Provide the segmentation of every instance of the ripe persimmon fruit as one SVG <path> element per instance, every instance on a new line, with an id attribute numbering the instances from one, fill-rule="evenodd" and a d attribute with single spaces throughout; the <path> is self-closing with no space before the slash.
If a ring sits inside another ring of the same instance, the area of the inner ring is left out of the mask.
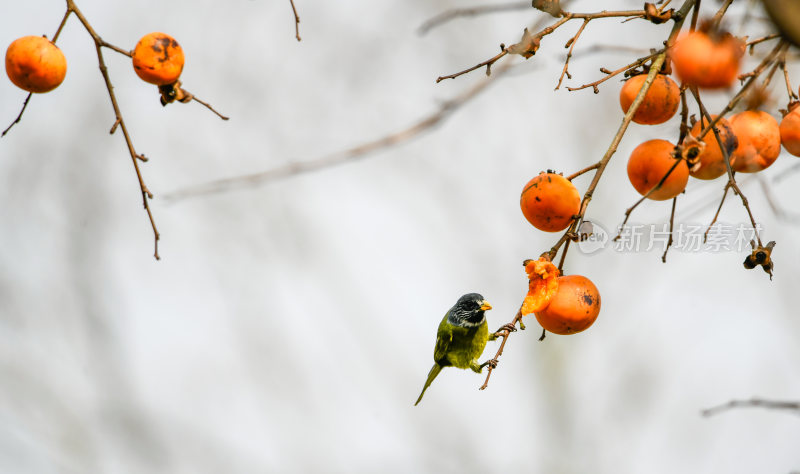
<path id="1" fill-rule="evenodd" d="M 671 78 L 663 74 L 657 74 L 654 79 L 643 100 L 632 119 L 635 123 L 650 125 L 664 123 L 676 114 L 680 103 L 680 88 Z M 620 102 L 623 112 L 627 113 L 631 105 L 641 89 L 647 77 L 647 74 L 640 74 L 627 79 L 620 92 Z"/>
<path id="2" fill-rule="evenodd" d="M 547 306 L 542 310 L 534 313 L 537 320 L 544 329 L 556 334 L 567 335 L 580 332 L 591 326 L 598 317 L 601 306 L 601 301 L 599 291 L 590 279 L 580 275 L 567 275 L 558 278 L 558 288 Z"/>
<path id="3" fill-rule="evenodd" d="M 568 180 L 559 174 L 548 172 L 542 172 L 527 183 L 523 189 L 520 201 L 522 211 L 527 220 L 535 227 L 540 230 L 550 232 L 557 232 L 565 229 L 571 224 L 573 217 L 579 213 L 581 198 L 575 186 Z"/>
<path id="4" fill-rule="evenodd" d="M 731 87 L 738 75 L 741 58 L 744 53 L 744 43 L 729 34 L 717 34 L 713 35 L 700 31 L 690 33 L 677 41 L 671 51 L 670 55 L 676 74 L 685 84 L 714 89 Z"/>
<path id="5" fill-rule="evenodd" d="M 750 110 L 741 112 L 730 117 L 729 122 L 738 140 L 738 145 L 731 156 L 731 166 L 734 171 L 749 173 L 757 172 L 765 169 L 772 165 L 780 154 L 781 138 L 780 127 L 777 121 L 769 114 L 763 111 Z"/>
<path id="6" fill-rule="evenodd" d="M 723 153 L 712 129 L 705 135 L 701 141 L 705 143 L 705 149 L 699 154 L 697 163 L 688 170 L 692 177 L 705 180 L 712 180 L 728 172 Z M 720 139 L 724 145 L 730 160 L 738 144 L 738 140 L 730 124 L 726 119 L 722 118 L 715 125 L 720 135 Z M 710 122 L 702 120 L 695 123 L 690 132 L 691 135 L 696 138 L 700 133 Z M 716 119 L 716 115 L 712 115 L 712 120 Z"/>
<path id="7" fill-rule="evenodd" d="M 175 83 L 181 74 L 184 64 L 184 54 L 182 48 L 175 39 L 165 33 L 153 32 L 142 37 L 135 47 L 132 57 L 134 70 L 139 77 L 146 82 L 161 86 Z"/>
<path id="8" fill-rule="evenodd" d="M 38 93 L 48 92 L 59 86 L 65 78 L 67 67 L 66 58 L 59 48 L 46 38 L 38 36 L 26 36 L 17 39 L 10 44 L 6 52 L 5 61 L 6 72 L 10 80 L 19 87 L 29 92 Z"/>
<path id="9" fill-rule="evenodd" d="M 659 201 L 673 198 L 684 190 L 688 181 L 689 173 L 688 167 L 685 161 L 672 156 L 675 146 L 666 140 L 654 139 L 642 143 L 634 149 L 628 161 L 627 170 L 630 182 L 639 193 L 644 196 L 662 180 L 672 168 L 672 171 L 661 186 L 653 191 L 647 198 Z"/>
<path id="10" fill-rule="evenodd" d="M 795 103 L 795 107 L 790 109 L 789 113 L 785 115 L 779 125 L 781 142 L 784 148 L 791 154 L 796 156 L 800 156 L 800 107 L 797 107 L 797 103 Z"/>

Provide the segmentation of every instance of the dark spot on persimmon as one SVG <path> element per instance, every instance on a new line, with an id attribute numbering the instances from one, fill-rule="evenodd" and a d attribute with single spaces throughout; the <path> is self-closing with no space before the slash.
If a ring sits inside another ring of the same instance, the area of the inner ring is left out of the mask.
<path id="1" fill-rule="evenodd" d="M 594 299 L 590 293 L 587 292 L 582 295 L 583 302 L 588 306 L 592 306 L 594 303 Z"/>

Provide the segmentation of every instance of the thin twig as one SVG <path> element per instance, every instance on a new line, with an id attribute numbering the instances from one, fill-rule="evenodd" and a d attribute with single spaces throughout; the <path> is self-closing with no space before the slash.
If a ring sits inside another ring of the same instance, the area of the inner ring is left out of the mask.
<path id="1" fill-rule="evenodd" d="M 731 187 L 731 182 L 729 181 L 725 184 L 723 195 L 721 199 L 718 207 L 714 216 L 712 220 L 708 226 L 704 234 L 703 241 L 704 245 L 707 241 L 707 237 L 710 231 L 717 220 L 726 198 L 728 192 Z"/>
<path id="2" fill-rule="evenodd" d="M 27 95 L 22 107 L 18 115 L 14 121 L 12 121 L 10 125 L 4 130 L 0 136 L 1 137 L 5 136 L 14 125 L 20 122 L 24 112 L 31 98 L 33 93 L 29 92 Z"/>
<path id="3" fill-rule="evenodd" d="M 491 359 L 494 363 L 488 365 L 486 378 L 483 384 L 479 389 L 484 390 L 487 388 L 490 377 L 497 363 L 500 356 L 502 355 L 505 345 L 512 330 L 511 328 L 515 328 L 518 322 L 520 325 L 520 329 L 524 330 L 525 326 L 522 322 L 521 308 L 510 323 L 502 327 L 495 335 L 503 338 L 493 359 Z"/>
<path id="4" fill-rule="evenodd" d="M 631 214 L 636 208 L 656 191 L 661 188 L 661 187 L 671 174 L 683 160 L 679 158 L 676 158 L 674 163 L 666 173 L 659 181 L 658 183 L 649 190 L 629 208 L 625 212 L 625 217 L 621 225 L 620 225 L 618 233 L 612 241 L 618 241 L 622 234 L 623 229 L 628 221 Z"/>
<path id="5" fill-rule="evenodd" d="M 559 272 L 563 272 L 563 268 L 570 243 L 573 242 L 571 238 L 565 241 L 564 249 L 561 254 L 560 260 L 557 268 L 558 268 Z"/>
<path id="6" fill-rule="evenodd" d="M 677 196 L 673 198 L 672 206 L 669 223 L 669 236 L 668 241 L 666 247 L 662 256 L 662 262 L 666 264 L 666 259 L 669 248 L 672 246 L 673 240 L 674 217 L 676 208 Z"/>
<path id="7" fill-rule="evenodd" d="M 566 177 L 567 180 L 571 181 L 576 178 L 588 172 L 597 169 L 600 165 L 599 161 L 578 171 Z"/>
<path id="8" fill-rule="evenodd" d="M 716 29 L 726 12 L 728 8 L 734 0 L 726 0 L 723 4 L 711 19 L 711 27 L 712 31 Z"/>
<path id="9" fill-rule="evenodd" d="M 708 417 L 736 408 L 751 407 L 759 407 L 768 409 L 797 411 L 800 415 L 800 402 L 788 401 L 776 401 L 757 398 L 753 398 L 749 400 L 732 400 L 724 404 L 710 408 L 701 411 L 701 416 Z"/>
<path id="10" fill-rule="evenodd" d="M 781 35 L 777 33 L 771 34 L 746 42 L 746 47 L 750 48 L 752 55 L 752 48 L 756 45 L 769 40 L 781 38 Z"/>
<path id="11" fill-rule="evenodd" d="M 591 87 L 593 88 L 594 93 L 599 93 L 598 86 L 602 83 L 619 74 L 628 70 L 642 65 L 649 60 L 663 53 L 666 50 L 662 49 L 647 56 L 642 57 L 631 63 L 613 71 L 609 71 L 604 68 L 600 70 L 607 75 L 596 81 L 576 87 L 567 87 L 567 91 L 576 91 Z"/>
<path id="12" fill-rule="evenodd" d="M 92 26 L 77 7 L 73 0 L 66 0 L 68 9 L 74 13 L 94 41 L 100 70 L 106 86 L 115 115 L 115 127 L 112 127 L 112 133 L 117 127 L 121 128 L 136 173 L 143 201 L 143 206 L 148 216 L 154 236 L 154 257 L 159 261 L 158 244 L 160 236 L 148 201 L 154 197 L 145 184 L 142 175 L 139 165 L 140 155 L 136 153 L 116 98 L 104 59 L 102 47 L 110 47 L 94 30 Z M 120 48 L 113 47 L 112 49 L 118 52 L 125 52 Z"/>
<path id="13" fill-rule="evenodd" d="M 299 34 L 299 28 L 300 18 L 294 3 L 294 0 L 290 0 L 291 7 L 294 15 L 295 21 L 296 38 L 298 42 L 302 40 Z"/>
<path id="14" fill-rule="evenodd" d="M 508 54 L 508 50 L 503 46 L 501 46 L 501 52 L 495 56 L 476 65 L 466 69 L 449 75 L 441 76 L 436 79 L 436 83 L 440 82 L 447 79 L 453 79 L 467 73 L 485 66 L 487 67 L 487 76 L 491 74 L 491 66 L 497 61 L 503 57 Z"/>
<path id="15" fill-rule="evenodd" d="M 67 20 L 72 12 L 72 10 L 68 8 L 67 9 L 51 41 L 51 42 L 55 44 L 55 43 L 59 37 L 65 25 Z"/>
<path id="16" fill-rule="evenodd" d="M 192 99 L 197 102 L 201 104 L 207 108 L 223 120 L 228 121 L 229 117 L 223 115 L 212 107 L 210 104 L 200 99 L 196 96 L 192 94 Z"/>
<path id="17" fill-rule="evenodd" d="M 792 88 L 789 76 L 788 71 L 786 60 L 786 51 L 784 51 L 781 57 L 780 63 L 783 70 L 784 78 L 786 87 L 790 102 L 798 99 L 797 95 Z"/>
<path id="18" fill-rule="evenodd" d="M 555 90 L 558 90 L 561 86 L 563 79 L 565 75 L 571 79 L 572 77 L 568 71 L 569 62 L 573 54 L 573 51 L 579 37 L 584 30 L 587 25 L 590 21 L 589 19 L 585 19 L 581 25 L 577 32 L 567 43 L 564 47 L 569 47 L 569 50 L 565 60 L 564 66 L 556 87 L 555 86 Z"/>
<path id="19" fill-rule="evenodd" d="M 430 30 L 456 18 L 463 17 L 468 17 L 501 12 L 517 10 L 530 9 L 531 5 L 530 1 L 516 2 L 502 4 L 460 8 L 456 8 L 445 11 L 425 21 L 418 29 L 418 34 L 422 35 L 427 34 Z"/>
<path id="20" fill-rule="evenodd" d="M 534 54 L 539 42 L 543 37 L 552 33 L 564 24 L 573 19 L 582 19 L 586 22 L 594 19 L 622 17 L 631 18 L 637 18 L 644 17 L 646 13 L 644 10 L 633 10 L 629 11 L 604 11 L 593 13 L 575 13 L 561 12 L 562 17 L 553 24 L 547 27 L 535 34 L 531 35 L 527 38 L 526 44 L 536 44 L 537 46 L 529 54 Z M 437 78 L 436 83 L 446 79 L 453 79 L 470 72 L 485 66 L 487 67 L 487 76 L 491 71 L 491 66 L 509 52 L 504 45 L 501 45 L 501 53 L 485 61 L 464 70 Z"/>
<path id="21" fill-rule="evenodd" d="M 689 128 L 688 121 L 689 111 L 686 96 L 686 86 L 682 84 L 680 88 L 681 108 L 680 116 L 681 120 L 679 127 L 679 135 L 678 144 L 683 144 L 684 141 L 689 132 Z"/>

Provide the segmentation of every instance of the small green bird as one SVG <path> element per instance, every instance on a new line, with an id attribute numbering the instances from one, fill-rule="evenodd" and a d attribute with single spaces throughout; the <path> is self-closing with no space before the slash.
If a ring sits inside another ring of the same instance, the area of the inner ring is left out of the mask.
<path id="1" fill-rule="evenodd" d="M 470 293 L 461 297 L 456 303 L 445 315 L 438 328 L 434 354 L 434 363 L 415 406 L 419 404 L 426 390 L 444 367 L 451 366 L 463 369 L 471 369 L 479 374 L 484 366 L 489 363 L 480 364 L 476 361 L 482 354 L 488 340 L 495 340 L 494 334 L 490 335 L 484 312 L 493 308 L 480 294 Z"/>

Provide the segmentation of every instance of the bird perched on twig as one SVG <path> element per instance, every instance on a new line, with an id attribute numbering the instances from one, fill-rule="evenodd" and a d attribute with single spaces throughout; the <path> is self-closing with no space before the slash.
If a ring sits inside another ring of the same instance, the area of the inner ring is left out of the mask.
<path id="1" fill-rule="evenodd" d="M 420 395 L 415 404 L 419 404 L 426 390 L 442 369 L 449 366 L 465 369 L 470 369 L 479 374 L 490 361 L 480 364 L 476 361 L 481 355 L 488 341 L 496 338 L 495 333 L 489 334 L 488 327 L 484 312 L 493 308 L 480 294 L 470 293 L 461 297 L 456 303 L 446 314 L 439 325 L 434 353 L 434 364 L 430 372 Z"/>

